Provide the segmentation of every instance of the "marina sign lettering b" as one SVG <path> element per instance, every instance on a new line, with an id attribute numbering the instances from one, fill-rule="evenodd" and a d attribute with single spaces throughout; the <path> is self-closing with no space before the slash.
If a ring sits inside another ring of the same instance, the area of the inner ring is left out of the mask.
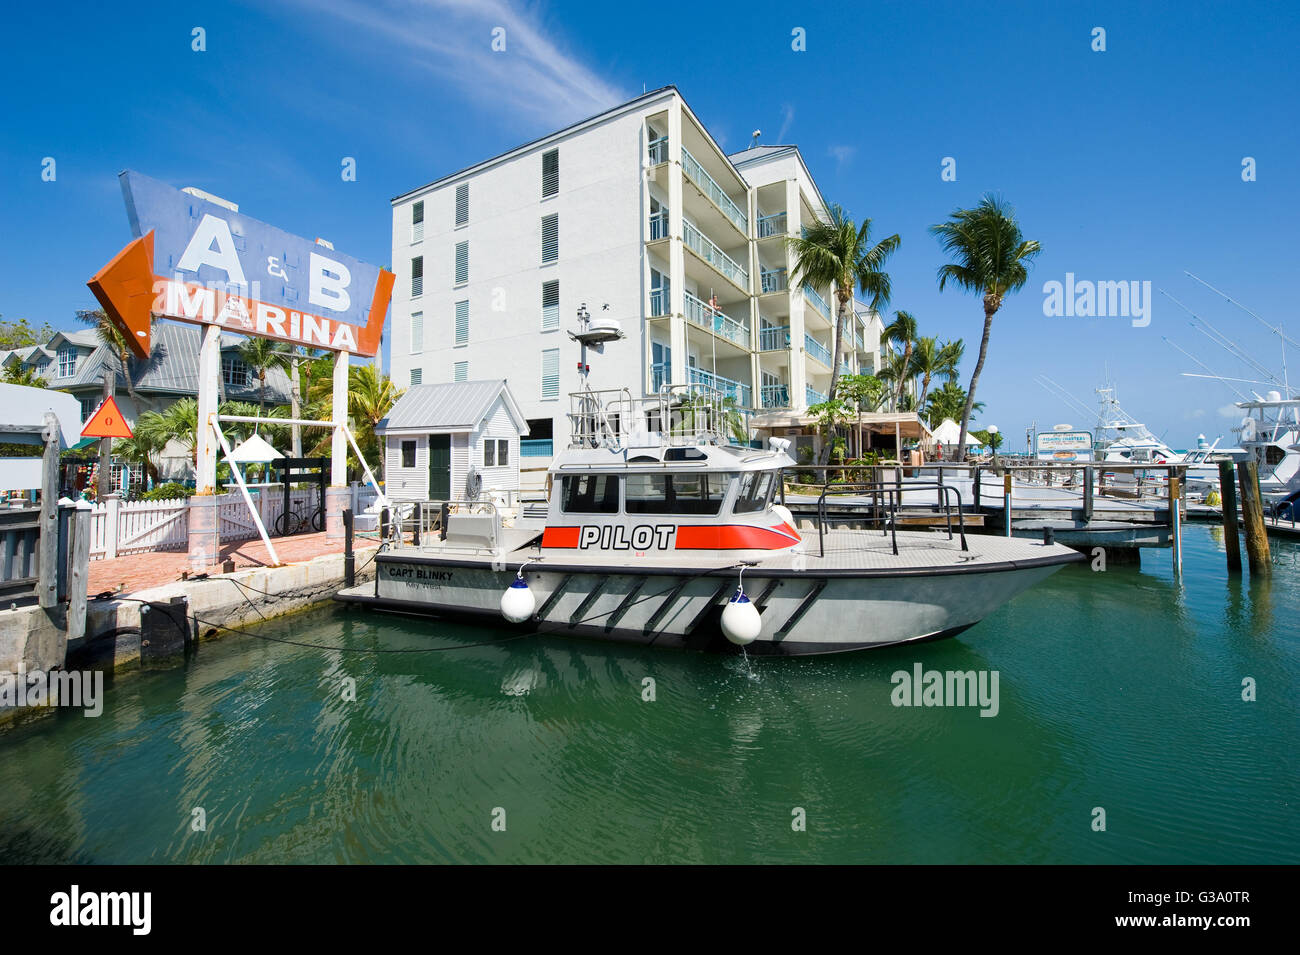
<path id="1" fill-rule="evenodd" d="M 129 170 L 120 176 L 134 239 L 88 283 L 109 316 L 122 328 L 136 353 L 147 358 L 152 317 L 226 326 L 236 333 L 369 356 L 376 354 L 394 280 L 393 272 L 363 263 L 322 243 L 295 236 L 242 214 L 218 200 L 179 190 Z"/>
<path id="2" fill-rule="evenodd" d="M 605 550 L 631 550 L 642 551 L 650 549 L 669 549 L 677 527 L 671 524 L 655 525 L 637 525 L 629 529 L 626 525 L 606 525 L 585 525 L 581 528 L 579 540 L 579 549 L 586 549 L 595 546 Z"/>

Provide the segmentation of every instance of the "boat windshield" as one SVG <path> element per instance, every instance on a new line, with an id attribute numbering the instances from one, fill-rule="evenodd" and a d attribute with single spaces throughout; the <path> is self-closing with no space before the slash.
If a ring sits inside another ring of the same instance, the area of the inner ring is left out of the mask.
<path id="1" fill-rule="evenodd" d="M 751 471 L 742 475 L 734 508 L 734 513 L 750 513 L 764 511 L 768 506 L 775 488 L 774 471 Z"/>
<path id="2" fill-rule="evenodd" d="M 719 513 L 732 473 L 702 472 L 666 474 L 629 474 L 626 478 L 625 507 L 627 514 L 674 514 L 715 515 Z"/>

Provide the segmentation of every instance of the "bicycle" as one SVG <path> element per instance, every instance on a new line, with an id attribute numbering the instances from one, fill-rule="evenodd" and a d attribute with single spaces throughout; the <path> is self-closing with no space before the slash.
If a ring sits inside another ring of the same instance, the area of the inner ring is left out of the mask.
<path id="1" fill-rule="evenodd" d="M 289 536 L 304 532 L 309 526 L 311 530 L 318 532 L 322 531 L 324 527 L 324 517 L 323 508 L 304 502 L 296 508 L 285 512 L 278 516 L 274 525 L 274 531 L 277 536 Z"/>

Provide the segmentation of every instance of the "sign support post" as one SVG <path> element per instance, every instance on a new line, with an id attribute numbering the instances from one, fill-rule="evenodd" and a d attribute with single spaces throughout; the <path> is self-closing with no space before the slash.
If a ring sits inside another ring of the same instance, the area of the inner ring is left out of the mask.
<path id="1" fill-rule="evenodd" d="M 347 462 L 348 442 L 346 437 L 350 359 L 349 351 L 338 351 L 334 365 L 332 391 L 332 416 L 334 424 L 331 442 L 331 468 L 330 485 L 326 492 L 326 513 L 325 518 L 326 538 L 344 538 L 343 512 L 350 504 L 350 495 L 347 485 Z"/>
<path id="2" fill-rule="evenodd" d="M 199 379 L 195 443 L 196 459 L 196 494 L 190 498 L 188 514 L 188 557 L 191 570 L 199 572 L 220 562 L 220 500 L 216 492 L 216 474 L 218 447 L 214 429 L 218 412 L 221 327 L 215 323 L 202 326 L 202 342 L 199 354 Z"/>

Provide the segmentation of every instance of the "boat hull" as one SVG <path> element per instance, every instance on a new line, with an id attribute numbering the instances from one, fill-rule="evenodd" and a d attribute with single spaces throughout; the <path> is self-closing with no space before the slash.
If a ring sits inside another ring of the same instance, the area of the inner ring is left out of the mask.
<path id="1" fill-rule="evenodd" d="M 762 616 L 762 633 L 748 649 L 756 654 L 807 655 L 865 649 L 951 637 L 979 622 L 992 611 L 1079 556 L 1056 553 L 1049 557 L 977 566 L 922 568 L 885 572 L 847 570 L 771 571 L 756 567 L 745 572 L 745 589 Z M 721 633 L 720 613 L 738 584 L 735 568 L 696 570 L 555 566 L 526 568 L 525 576 L 537 602 L 536 615 L 518 628 L 542 634 L 566 635 L 699 650 L 734 649 Z M 501 596 L 514 578 L 516 571 L 482 562 L 397 553 L 378 556 L 376 583 L 339 594 L 340 600 L 388 611 L 475 619 L 508 629 L 499 611 Z"/>

